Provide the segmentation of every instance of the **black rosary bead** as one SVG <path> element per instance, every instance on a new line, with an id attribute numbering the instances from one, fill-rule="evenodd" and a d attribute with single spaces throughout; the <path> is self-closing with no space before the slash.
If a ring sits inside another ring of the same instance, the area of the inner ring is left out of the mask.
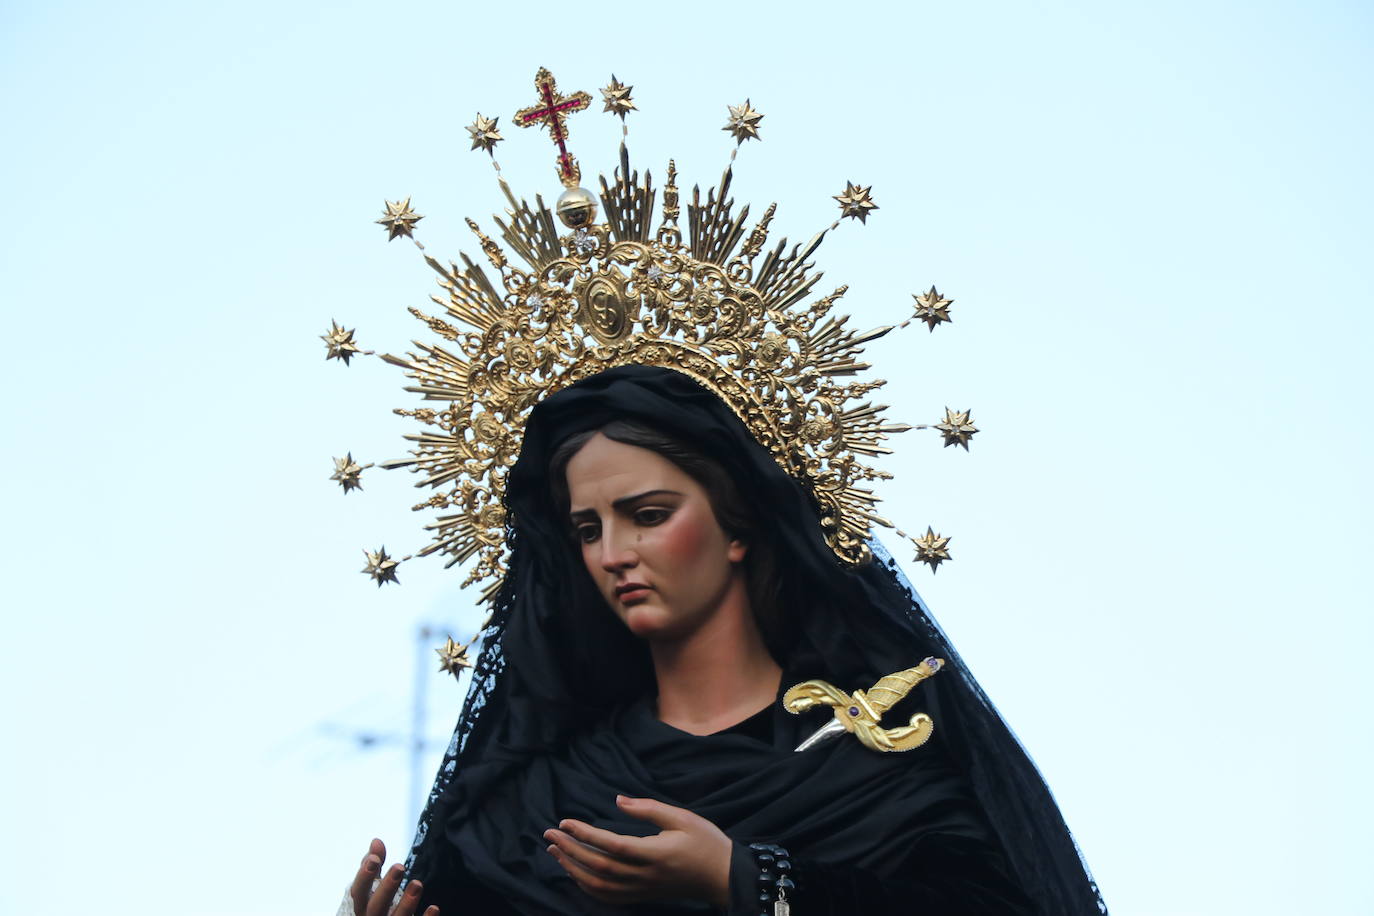
<path id="1" fill-rule="evenodd" d="M 796 887 L 787 874 L 792 869 L 788 852 L 783 848 L 775 844 L 763 843 L 752 843 L 748 846 L 753 852 L 759 868 L 757 880 L 761 888 L 759 900 L 766 907 L 771 903 L 778 903 L 785 898 L 785 892 Z M 771 916 L 766 911 L 760 916 Z"/>

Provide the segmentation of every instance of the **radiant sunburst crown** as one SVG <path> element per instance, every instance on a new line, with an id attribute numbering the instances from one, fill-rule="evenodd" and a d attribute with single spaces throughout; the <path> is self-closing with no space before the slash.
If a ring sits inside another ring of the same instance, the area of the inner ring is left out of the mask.
<path id="1" fill-rule="evenodd" d="M 432 297 L 440 313 L 409 309 L 435 336 L 404 356 L 382 355 L 415 382 L 408 389 L 435 405 L 395 411 L 423 423 L 409 457 L 380 464 L 417 471 L 434 495 L 412 508 L 436 510 L 432 541 L 415 555 L 443 554 L 450 564 L 471 563 L 464 586 L 481 581 L 491 597 L 504 574 L 507 519 L 503 499 L 508 471 L 517 458 L 527 415 L 536 402 L 577 381 L 627 363 L 666 367 L 691 377 L 726 402 L 786 472 L 807 485 L 819 505 L 824 537 L 839 558 L 850 565 L 868 562 L 871 525 L 894 526 L 876 513 L 871 481 L 891 476 L 863 462 L 890 451 L 881 444 L 890 433 L 930 427 L 964 448 L 975 431 L 967 412 L 946 411 L 945 421 L 916 427 L 884 420 L 885 407 L 867 400 L 883 380 L 848 380 L 870 366 L 861 360 L 862 346 L 892 331 L 893 325 L 858 331 L 832 311 L 848 287 L 817 295 L 813 257 L 824 239 L 847 216 L 864 222 L 877 207 L 868 188 L 849 181 L 838 199 L 842 216 L 803 244 L 768 243 L 776 203 L 748 228 L 749 205 L 736 210 L 731 192 L 735 154 L 745 139 L 758 139 L 762 116 L 749 102 L 730 106 L 726 127 L 737 143 L 718 185 L 703 194 L 694 186 L 683 221 L 675 163 L 668 161 L 657 226 L 654 219 L 658 193 L 648 172 L 633 171 L 624 141 L 611 180 L 601 176 L 599 195 L 579 186 L 581 168 L 568 150 L 567 116 L 590 106 L 588 93 L 560 94 L 551 74 L 542 68 L 534 79 L 539 100 L 512 117 L 518 127 L 545 127 L 558 149 L 556 170 L 565 189 L 552 210 L 537 193 L 532 204 L 515 196 L 495 165 L 509 208 L 492 222 L 504 248 L 469 218 L 481 256 L 443 263 L 424 252 L 443 292 Z M 406 200 L 387 203 L 381 222 L 391 239 L 411 235 L 420 217 Z M 948 557 L 948 539 L 929 531 L 912 541 L 919 560 L 935 568 Z M 931 288 L 907 321 L 947 322 L 949 302 Z M 382 550 L 368 553 L 366 572 L 379 584 L 396 581 L 396 566 L 411 556 L 392 558 Z M 635 110 L 629 87 L 613 79 L 602 91 L 608 113 L 621 118 Z M 494 118 L 479 116 L 469 129 L 474 147 L 492 154 L 501 138 Z M 353 332 L 334 324 L 325 337 L 329 358 L 366 354 L 353 343 Z M 358 487 L 362 469 L 350 456 L 334 473 L 346 492 Z"/>

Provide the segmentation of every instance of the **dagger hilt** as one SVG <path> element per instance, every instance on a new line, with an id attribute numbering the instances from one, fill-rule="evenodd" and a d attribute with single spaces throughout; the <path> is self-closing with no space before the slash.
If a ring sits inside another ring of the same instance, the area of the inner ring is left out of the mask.
<path id="1" fill-rule="evenodd" d="M 927 658 L 917 666 L 884 676 L 865 695 L 867 700 L 879 716 L 886 712 L 907 696 L 917 685 L 937 672 L 943 665 L 943 660 L 935 658 Z"/>

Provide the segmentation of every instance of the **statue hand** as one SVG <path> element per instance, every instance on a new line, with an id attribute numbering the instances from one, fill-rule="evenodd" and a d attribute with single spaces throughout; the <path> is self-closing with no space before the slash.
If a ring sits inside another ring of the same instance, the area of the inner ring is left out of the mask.
<path id="1" fill-rule="evenodd" d="M 566 819 L 543 835 L 552 844 L 547 849 L 585 893 L 602 902 L 621 904 L 672 898 L 692 898 L 724 907 L 728 901 L 732 841 L 711 822 L 689 810 L 650 799 L 617 796 L 617 805 L 624 813 L 660 827 L 660 833 L 647 837 L 628 836 L 597 828 L 577 820 Z"/>
<path id="2" fill-rule="evenodd" d="M 385 845 L 378 839 L 373 839 L 350 887 L 349 894 L 352 900 L 354 916 L 413 916 L 423 890 L 420 881 L 410 881 L 394 910 L 389 909 L 404 876 L 404 867 L 399 863 L 394 865 L 381 880 L 373 886 L 386 858 Z M 439 907 L 429 906 L 422 916 L 439 916 Z"/>

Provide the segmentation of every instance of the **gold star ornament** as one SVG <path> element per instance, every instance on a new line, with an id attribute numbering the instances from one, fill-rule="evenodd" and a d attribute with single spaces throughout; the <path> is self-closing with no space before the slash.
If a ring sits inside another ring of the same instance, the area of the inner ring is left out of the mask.
<path id="1" fill-rule="evenodd" d="M 764 115 L 752 108 L 750 100 L 747 99 L 744 104 L 736 106 L 728 106 L 730 116 L 723 130 L 730 132 L 737 141 L 737 145 L 748 139 L 760 139 L 758 129 L 759 122 L 763 119 Z"/>
<path id="2" fill-rule="evenodd" d="M 600 90 L 603 96 L 604 106 L 603 110 L 619 117 L 624 121 L 627 113 L 637 109 L 631 97 L 633 86 L 627 86 L 619 82 L 613 74 L 610 83 Z"/>
<path id="3" fill-rule="evenodd" d="M 916 302 L 915 318 L 926 322 L 932 332 L 937 324 L 952 321 L 949 314 L 949 307 L 953 301 L 942 297 L 933 285 L 927 292 L 919 294 L 912 294 Z"/>
<path id="4" fill-rule="evenodd" d="M 342 487 L 345 494 L 353 489 L 361 490 L 360 476 L 363 470 L 373 465 L 362 466 L 355 462 L 349 452 L 342 458 L 333 458 L 335 470 L 330 479 L 338 482 Z"/>
<path id="5" fill-rule="evenodd" d="M 955 412 L 947 407 L 945 418 L 934 426 L 942 433 L 945 447 L 953 445 L 960 445 L 967 451 L 970 438 L 980 430 L 971 422 L 970 410 Z"/>
<path id="6" fill-rule="evenodd" d="M 424 217 L 413 211 L 410 205 L 410 197 L 397 202 L 384 201 L 386 207 L 383 217 L 375 222 L 386 227 L 388 231 L 388 241 L 393 240 L 401 236 L 413 237 L 412 232 L 415 224 Z"/>
<path id="7" fill-rule="evenodd" d="M 878 209 L 871 196 L 871 186 L 863 187 L 848 181 L 845 191 L 839 195 L 835 195 L 834 199 L 838 201 L 842 212 L 840 218 L 857 218 L 861 223 L 866 223 L 866 217 L 874 210 Z"/>
<path id="8" fill-rule="evenodd" d="M 474 667 L 468 653 L 472 644 L 462 645 L 457 643 L 449 636 L 445 645 L 435 650 L 440 659 L 440 671 L 451 674 L 458 679 L 464 669 Z"/>
<path id="9" fill-rule="evenodd" d="M 950 538 L 937 535 L 929 525 L 926 535 L 915 538 L 913 542 L 917 548 L 916 561 L 927 563 L 931 568 L 933 572 L 937 571 L 939 563 L 952 559 L 947 548 Z"/>
<path id="10" fill-rule="evenodd" d="M 367 559 L 367 564 L 361 572 L 369 576 L 377 583 L 378 587 L 387 582 L 399 584 L 396 571 L 400 562 L 390 557 L 382 546 L 378 551 L 374 552 L 363 550 Z"/>
<path id="11" fill-rule="evenodd" d="M 351 357 L 361 352 L 354 340 L 355 329 L 346 329 L 342 327 L 335 321 L 331 320 L 331 330 L 326 334 L 321 336 L 327 347 L 326 359 L 338 359 L 348 366 Z"/>
<path id="12" fill-rule="evenodd" d="M 504 139 L 497 128 L 498 118 L 487 118 L 478 113 L 473 123 L 466 128 L 470 135 L 472 142 L 471 150 L 481 149 L 491 154 L 496 143 L 500 142 Z"/>

